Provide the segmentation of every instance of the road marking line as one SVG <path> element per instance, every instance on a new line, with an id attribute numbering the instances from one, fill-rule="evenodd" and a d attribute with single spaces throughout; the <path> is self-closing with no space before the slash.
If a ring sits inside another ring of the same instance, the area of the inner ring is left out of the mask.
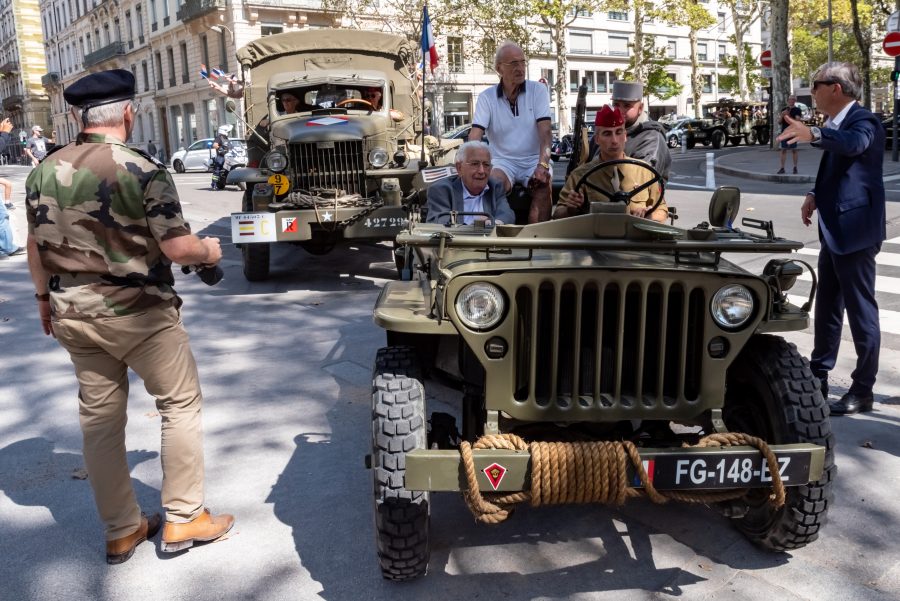
<path id="1" fill-rule="evenodd" d="M 666 187 L 678 186 L 692 188 L 697 189 L 710 190 L 704 185 L 697 185 L 689 184 L 678 182 L 669 182 Z"/>
<path id="2" fill-rule="evenodd" d="M 900 334 L 900 312 L 888 310 L 879 309 L 879 320 L 880 330 L 885 333 L 896 334 Z M 808 300 L 808 296 L 798 295 L 793 295 L 789 294 L 788 297 L 791 303 L 799 307 L 803 305 Z M 810 319 L 814 314 L 814 305 L 810 312 Z M 847 321 L 845 317 L 844 324 L 847 327 Z"/>
<path id="3" fill-rule="evenodd" d="M 900 294 L 900 278 L 876 275 L 875 284 L 875 291 L 895 294 Z M 811 281 L 812 279 L 811 275 L 806 271 L 797 279 L 805 281 Z"/>
<path id="4" fill-rule="evenodd" d="M 876 255 L 876 264 L 885 266 L 900 267 L 900 254 L 896 253 L 880 252 Z M 812 256 L 819 256 L 819 248 L 814 248 L 804 247 L 796 252 L 800 254 Z M 896 238 L 897 241 L 900 242 L 900 238 Z M 891 242 L 890 240 L 886 242 Z"/>

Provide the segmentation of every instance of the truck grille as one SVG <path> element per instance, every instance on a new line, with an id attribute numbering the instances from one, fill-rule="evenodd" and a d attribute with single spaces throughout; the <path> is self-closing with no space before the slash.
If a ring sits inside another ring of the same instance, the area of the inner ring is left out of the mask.
<path id="1" fill-rule="evenodd" d="M 704 288 L 687 289 L 681 283 L 656 281 L 648 279 L 612 279 L 578 284 L 558 281 L 518 287 L 514 295 L 515 338 L 514 397 L 517 402 L 536 403 L 540 408 L 565 411 L 571 409 L 602 410 L 611 409 L 618 413 L 628 413 L 694 403 L 700 397 L 706 298 Z"/>
<path id="2" fill-rule="evenodd" d="M 311 192 L 318 190 L 339 190 L 346 194 L 356 193 L 366 196 L 364 157 L 362 141 L 339 141 L 296 144 L 290 145 L 290 159 L 289 172 L 295 174 L 295 179 L 292 183 L 294 188 Z"/>

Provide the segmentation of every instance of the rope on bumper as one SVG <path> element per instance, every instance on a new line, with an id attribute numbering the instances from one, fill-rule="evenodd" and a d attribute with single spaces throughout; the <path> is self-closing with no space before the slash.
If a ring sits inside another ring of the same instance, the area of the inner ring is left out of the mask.
<path id="1" fill-rule="evenodd" d="M 499 523 L 507 519 L 517 503 L 529 500 L 532 506 L 576 503 L 597 503 L 622 506 L 627 497 L 646 495 L 652 502 L 661 504 L 673 500 L 691 503 L 712 503 L 738 498 L 746 494 L 748 489 L 732 489 L 720 491 L 686 492 L 656 490 L 644 467 L 637 447 L 629 441 L 563 442 L 526 442 L 515 434 L 485 435 L 472 444 L 462 441 L 460 448 L 467 485 L 463 493 L 466 503 L 477 520 L 483 523 Z M 479 490 L 472 449 L 499 449 L 531 452 L 531 490 L 508 493 L 483 493 Z M 754 446 L 765 457 L 772 477 L 772 494 L 769 500 L 776 509 L 785 504 L 785 490 L 779 472 L 776 456 L 762 439 L 741 433 L 725 433 L 706 436 L 698 442 L 695 448 L 741 446 Z M 629 465 L 634 467 L 644 489 L 640 490 L 631 487 L 628 476 Z"/>

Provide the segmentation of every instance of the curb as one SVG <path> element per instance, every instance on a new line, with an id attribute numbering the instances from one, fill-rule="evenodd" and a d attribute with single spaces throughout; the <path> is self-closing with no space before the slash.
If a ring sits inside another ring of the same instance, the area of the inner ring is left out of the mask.
<path id="1" fill-rule="evenodd" d="M 754 172 L 739 169 L 719 164 L 721 159 L 717 159 L 715 163 L 715 171 L 728 175 L 748 179 L 781 183 L 815 183 L 815 177 L 806 175 L 780 174 L 769 174 Z"/>

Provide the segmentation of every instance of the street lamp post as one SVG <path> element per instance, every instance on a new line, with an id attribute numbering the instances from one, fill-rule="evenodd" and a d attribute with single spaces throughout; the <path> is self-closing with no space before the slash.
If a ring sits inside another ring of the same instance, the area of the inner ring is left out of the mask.
<path id="1" fill-rule="evenodd" d="M 833 30 L 832 7 L 832 0 L 828 0 L 827 5 L 827 19 L 818 21 L 817 24 L 821 27 L 827 27 L 827 62 L 829 63 L 833 62 Z"/>

